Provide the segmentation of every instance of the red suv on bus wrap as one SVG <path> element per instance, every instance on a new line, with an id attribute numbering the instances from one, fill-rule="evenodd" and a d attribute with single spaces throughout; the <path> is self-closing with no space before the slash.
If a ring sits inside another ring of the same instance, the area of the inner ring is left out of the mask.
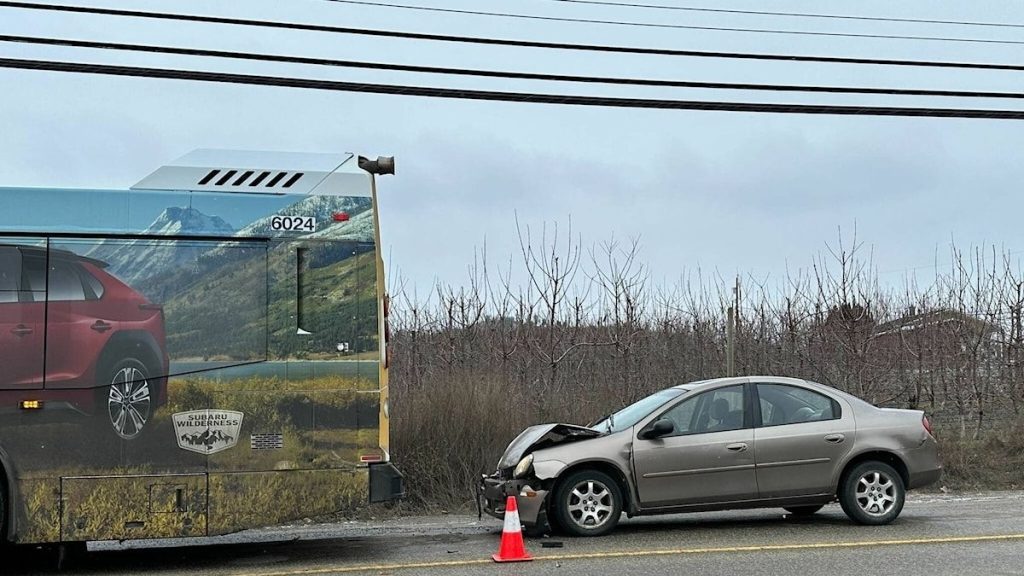
<path id="1" fill-rule="evenodd" d="M 32 391 L 31 397 L 43 400 L 46 405 L 63 406 L 99 416 L 122 439 L 133 439 L 141 433 L 157 408 L 165 402 L 168 365 L 163 309 L 106 271 L 103 262 L 66 251 L 33 246 L 0 244 L 0 382 L 0 396 L 6 406 Z"/>

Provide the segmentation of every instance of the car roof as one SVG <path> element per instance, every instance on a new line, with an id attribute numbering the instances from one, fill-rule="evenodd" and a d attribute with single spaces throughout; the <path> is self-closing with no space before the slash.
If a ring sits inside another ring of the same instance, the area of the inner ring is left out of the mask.
<path id="1" fill-rule="evenodd" d="M 843 397 L 847 401 L 863 409 L 867 407 L 878 408 L 861 398 L 847 392 L 828 385 L 802 379 L 789 377 L 762 375 L 752 375 L 739 377 L 726 377 L 697 381 L 678 385 L 671 388 L 687 392 L 734 384 L 741 384 L 749 382 L 772 384 L 783 384 L 800 386 Z"/>
<path id="2" fill-rule="evenodd" d="M 15 244 L 0 244 L 0 248 L 12 248 L 18 250 L 24 254 L 28 254 L 37 257 L 46 258 L 49 251 L 49 257 L 69 260 L 73 260 L 87 262 L 99 268 L 107 268 L 109 264 L 100 260 L 86 256 L 80 255 L 70 251 L 61 249 L 38 246 Z"/>
<path id="3" fill-rule="evenodd" d="M 720 385 L 735 384 L 740 384 L 748 382 L 806 385 L 808 382 L 804 380 L 796 378 L 778 376 L 758 375 L 751 376 L 731 377 L 722 377 L 691 382 L 674 386 L 672 388 L 688 391 L 716 387 Z"/>

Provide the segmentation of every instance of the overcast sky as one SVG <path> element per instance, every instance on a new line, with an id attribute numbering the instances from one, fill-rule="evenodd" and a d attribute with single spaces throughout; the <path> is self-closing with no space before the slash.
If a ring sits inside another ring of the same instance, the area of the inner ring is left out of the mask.
<path id="1" fill-rule="evenodd" d="M 883 277 L 895 280 L 908 268 L 928 278 L 937 251 L 945 264 L 951 240 L 961 247 L 992 245 L 1011 251 L 1024 251 L 1022 178 L 1024 121 L 917 119 L 611 109 L 444 100 L 0 69 L 0 186 L 128 187 L 162 164 L 196 148 L 230 148 L 395 155 L 399 174 L 381 181 L 382 226 L 389 265 L 422 291 L 436 281 L 462 283 L 476 248 L 486 242 L 492 261 L 506 260 L 518 247 L 515 218 L 534 229 L 557 222 L 563 231 L 569 218 L 585 247 L 614 238 L 638 238 L 653 280 L 672 279 L 693 268 L 779 279 L 787 269 L 806 268 L 838 235 L 856 229 Z M 0 34 L 54 36 L 428 65 L 691 80 L 949 88 L 1024 92 L 1023 73 L 962 71 L 653 57 L 503 48 L 60 14 L 0 8 Z M 81 2 L 72 3 L 479 36 L 710 50 L 1021 63 L 1024 46 L 957 42 L 849 39 L 535 22 L 344 5 L 323 0 L 168 2 L 134 0 Z M 1019 102 L 752 93 L 515 82 L 50 48 L 0 43 L 0 57 L 44 58 L 420 85 L 688 99 L 1024 108 Z M 807 19 L 612 8 L 539 0 L 406 0 L 412 4 L 590 18 L 720 26 L 1024 40 L 1024 29 Z M 772 2 L 773 10 L 1024 23 L 1024 4 L 965 2 L 791 2 Z M 692 0 L 685 5 L 764 9 L 765 3 Z"/>

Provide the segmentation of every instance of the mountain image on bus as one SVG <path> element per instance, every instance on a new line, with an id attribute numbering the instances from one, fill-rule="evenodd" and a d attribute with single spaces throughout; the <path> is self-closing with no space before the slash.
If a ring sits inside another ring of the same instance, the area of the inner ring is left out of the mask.
<path id="1" fill-rule="evenodd" d="M 198 150 L 158 169 L 128 190 L 0 188 L 0 539 L 18 544 L 211 536 L 328 513 L 352 511 L 367 503 L 393 500 L 403 496 L 402 474 L 390 463 L 386 307 L 375 176 L 394 172 L 391 158 L 366 159 L 349 154 L 309 154 Z"/>

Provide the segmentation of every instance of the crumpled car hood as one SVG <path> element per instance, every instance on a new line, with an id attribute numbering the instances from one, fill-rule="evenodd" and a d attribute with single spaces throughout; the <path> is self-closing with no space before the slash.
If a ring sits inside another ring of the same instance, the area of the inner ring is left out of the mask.
<path id="1" fill-rule="evenodd" d="M 501 458 L 498 465 L 499 470 L 516 466 L 526 453 L 557 445 L 605 435 L 605 433 L 581 426 L 558 423 L 531 426 L 522 432 L 509 444 Z"/>

